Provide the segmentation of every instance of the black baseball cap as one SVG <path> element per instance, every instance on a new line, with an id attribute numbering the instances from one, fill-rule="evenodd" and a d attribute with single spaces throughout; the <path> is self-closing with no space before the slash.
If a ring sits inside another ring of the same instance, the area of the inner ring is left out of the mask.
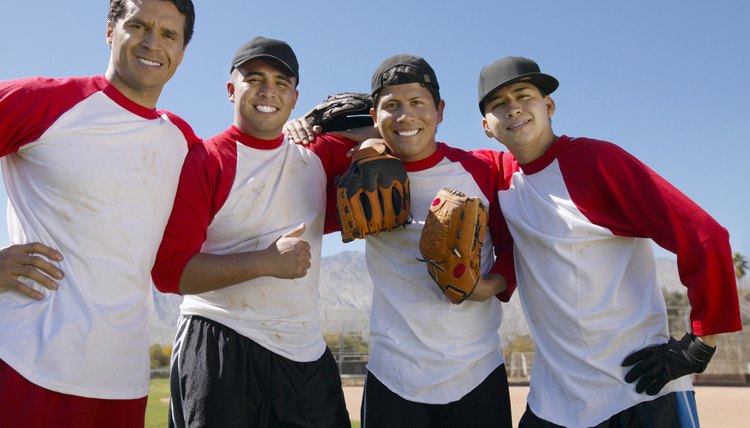
<path id="1" fill-rule="evenodd" d="M 439 90 L 439 85 L 434 71 L 424 58 L 418 56 L 407 54 L 398 54 L 387 59 L 377 68 L 372 77 L 371 88 L 371 94 L 373 96 L 383 88 L 387 86 L 412 83 L 421 83 L 432 86 L 434 89 Z M 410 66 L 417 70 L 415 73 L 400 73 L 395 79 L 384 82 L 383 78 L 385 73 L 396 66 Z"/>
<path id="2" fill-rule="evenodd" d="M 528 82 L 536 86 L 546 94 L 550 94 L 558 88 L 559 84 L 558 80 L 552 76 L 547 74 L 541 73 L 537 63 L 527 58 L 521 57 L 508 56 L 497 61 L 483 68 L 480 73 L 478 88 L 478 95 L 480 112 L 484 115 L 484 103 L 489 95 L 499 88 L 521 81 Z"/>
<path id="3" fill-rule="evenodd" d="M 296 79 L 298 85 L 299 81 L 299 67 L 296 55 L 290 46 L 284 41 L 259 36 L 254 38 L 240 47 L 234 56 L 231 64 L 230 73 L 239 66 L 249 60 L 257 58 L 269 58 L 278 62 L 286 68 Z"/>

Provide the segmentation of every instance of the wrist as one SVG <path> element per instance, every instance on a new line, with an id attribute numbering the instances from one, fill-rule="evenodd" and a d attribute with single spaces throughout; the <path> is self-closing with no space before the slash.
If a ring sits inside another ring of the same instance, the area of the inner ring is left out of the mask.
<path id="1" fill-rule="evenodd" d="M 704 335 L 702 336 L 696 336 L 696 339 L 700 341 L 702 343 L 710 347 L 715 347 L 717 342 L 717 335 Z"/>
<path id="2" fill-rule="evenodd" d="M 689 342 L 686 347 L 683 343 L 683 348 L 692 360 L 700 366 L 696 373 L 702 373 L 707 366 L 716 350 L 715 346 L 710 346 L 705 343 L 697 336 L 692 333 L 688 333 L 683 337 L 683 341 Z"/>

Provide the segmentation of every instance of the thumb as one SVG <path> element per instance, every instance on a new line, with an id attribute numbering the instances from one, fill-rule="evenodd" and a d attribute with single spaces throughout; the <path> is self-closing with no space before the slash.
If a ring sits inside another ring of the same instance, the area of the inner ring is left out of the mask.
<path id="1" fill-rule="evenodd" d="M 291 237 L 293 238 L 302 236 L 306 228 L 306 223 L 302 223 L 294 229 L 283 234 L 282 237 Z"/>

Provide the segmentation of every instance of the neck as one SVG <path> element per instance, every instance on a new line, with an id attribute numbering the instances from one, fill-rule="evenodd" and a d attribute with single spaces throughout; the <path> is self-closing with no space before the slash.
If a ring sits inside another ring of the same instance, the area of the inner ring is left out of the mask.
<path id="1" fill-rule="evenodd" d="M 509 150 L 518 161 L 521 164 L 526 164 L 535 160 L 543 156 L 552 144 L 552 143 L 559 138 L 554 134 L 550 134 L 549 136 L 544 138 L 541 143 L 527 146 L 513 150 L 509 148 Z"/>
<path id="2" fill-rule="evenodd" d="M 161 88 L 157 91 L 153 90 L 145 91 L 135 89 L 128 85 L 127 85 L 113 73 L 108 70 L 105 76 L 112 85 L 125 96 L 132 101 L 146 108 L 152 109 L 156 107 L 157 102 L 161 92 Z"/>

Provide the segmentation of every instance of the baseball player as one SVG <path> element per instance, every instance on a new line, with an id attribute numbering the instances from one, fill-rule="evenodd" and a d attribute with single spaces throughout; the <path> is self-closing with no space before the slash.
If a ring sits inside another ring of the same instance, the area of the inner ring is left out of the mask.
<path id="1" fill-rule="evenodd" d="M 296 55 L 286 42 L 257 36 L 239 48 L 231 62 L 228 98 L 235 105 L 233 126 L 191 149 L 185 161 L 173 210 L 152 273 L 158 290 L 184 295 L 171 364 L 171 387 L 170 426 L 273 427 L 348 427 L 350 423 L 337 366 L 323 339 L 318 319 L 318 283 L 323 230 L 336 228 L 335 207 L 329 224 L 325 224 L 327 185 L 350 165 L 346 153 L 356 142 L 329 134 L 315 139 L 309 147 L 289 142 L 281 132 L 298 98 L 299 69 Z"/>
<path id="2" fill-rule="evenodd" d="M 550 123 L 557 107 L 550 95 L 558 86 L 557 79 L 540 71 L 536 62 L 520 57 L 506 57 L 482 69 L 479 80 L 479 104 L 486 136 L 497 139 L 511 152 L 503 157 L 498 197 L 503 216 L 514 239 L 517 286 L 536 346 L 527 410 L 521 420 L 521 427 L 595 426 L 618 427 L 647 426 L 698 426 L 690 378 L 684 375 L 704 371 L 715 349 L 716 335 L 741 329 L 733 265 L 727 231 L 685 195 L 623 149 L 604 141 L 555 135 Z M 656 280 L 655 262 L 650 240 L 676 254 L 680 278 L 687 290 L 691 305 L 690 322 L 692 331 L 679 341 L 669 337 L 665 304 Z M 511 281 L 501 298 L 508 299 L 516 287 Z"/>
<path id="3" fill-rule="evenodd" d="M 505 277 L 514 280 L 510 243 L 502 243 L 488 232 L 481 250 L 481 268 L 484 276 L 468 299 L 459 305 L 452 305 L 430 276 L 425 264 L 418 260 L 420 236 L 431 204 L 438 191 L 446 186 L 480 198 L 493 214 L 489 229 L 493 234 L 503 228 L 495 198 L 497 152 L 467 152 L 435 140 L 437 125 L 442 121 L 445 102 L 440 98 L 439 85 L 433 69 L 422 57 L 404 54 L 387 58 L 377 69 L 372 78 L 373 109 L 371 113 L 377 130 L 403 163 L 409 177 L 412 221 L 404 227 L 366 237 L 366 255 L 368 270 L 374 286 L 370 323 L 370 355 L 362 405 L 362 423 L 364 428 L 503 427 L 512 427 L 509 394 L 499 332 L 502 315 L 501 304 L 493 295 L 506 288 Z M 492 247 L 500 256 L 495 260 Z"/>
<path id="4" fill-rule="evenodd" d="M 152 306 L 149 273 L 169 215 L 182 163 L 190 144 L 199 141 L 185 122 L 171 113 L 154 109 L 162 89 L 177 69 L 193 33 L 194 9 L 190 0 L 112 0 L 105 35 L 112 52 L 105 75 L 69 78 L 27 78 L 0 82 L 0 149 L 3 176 L 9 200 L 8 215 L 10 246 L 0 252 L 0 427 L 143 427 L 149 381 L 148 322 Z"/>

